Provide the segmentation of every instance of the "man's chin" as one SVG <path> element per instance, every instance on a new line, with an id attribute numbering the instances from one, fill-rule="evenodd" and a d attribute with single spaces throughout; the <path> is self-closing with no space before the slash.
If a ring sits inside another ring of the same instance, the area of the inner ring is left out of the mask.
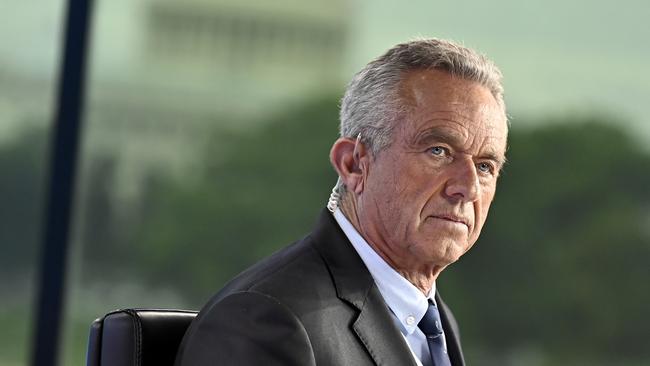
<path id="1" fill-rule="evenodd" d="M 461 258 L 463 254 L 467 252 L 468 248 L 465 243 L 459 244 L 461 243 L 451 243 L 445 246 L 445 250 L 439 253 L 437 260 L 438 265 L 445 267 L 457 261 Z"/>

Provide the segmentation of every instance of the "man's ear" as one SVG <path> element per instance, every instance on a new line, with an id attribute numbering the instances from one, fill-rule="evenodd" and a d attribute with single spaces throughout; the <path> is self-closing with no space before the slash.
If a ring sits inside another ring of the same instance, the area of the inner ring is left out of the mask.
<path id="1" fill-rule="evenodd" d="M 358 194 L 362 192 L 364 188 L 364 184 L 368 173 L 368 163 L 370 158 L 368 149 L 358 140 L 342 137 L 333 144 L 330 153 L 330 161 L 342 181 L 345 185 L 348 191 L 354 192 Z"/>

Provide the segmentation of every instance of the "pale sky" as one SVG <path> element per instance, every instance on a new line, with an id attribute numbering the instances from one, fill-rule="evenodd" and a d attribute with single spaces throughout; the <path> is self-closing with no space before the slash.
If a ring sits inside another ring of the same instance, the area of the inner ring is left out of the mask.
<path id="1" fill-rule="evenodd" d="M 352 55 L 349 70 L 358 69 L 371 57 L 379 54 L 395 43 L 418 36 L 432 36 L 456 40 L 485 53 L 497 63 L 503 72 L 508 106 L 516 124 L 518 118 L 577 113 L 605 113 L 628 121 L 634 130 L 642 132 L 641 138 L 650 143 L 650 117 L 645 109 L 650 99 L 650 24 L 647 20 L 650 15 L 650 2 L 641 0 L 624 0 L 616 2 L 599 0 L 558 0 L 424 1 L 355 0 L 358 23 L 354 24 Z"/>
<path id="2" fill-rule="evenodd" d="M 349 0 L 350 42 L 346 74 L 350 75 L 368 61 L 396 43 L 419 36 L 434 36 L 456 40 L 485 53 L 499 65 L 505 76 L 506 100 L 514 122 L 549 115 L 560 115 L 577 112 L 620 116 L 646 141 L 650 141 L 650 117 L 645 109 L 650 98 L 650 74 L 647 70 L 650 59 L 650 26 L 647 21 L 650 11 L 650 2 L 641 0 L 623 0 L 616 2 L 600 0 L 502 0 L 482 1 L 478 0 L 430 1 Z M 58 66 L 53 61 L 58 57 L 60 26 L 63 10 L 61 0 L 41 1 L 5 0 L 0 7 L 0 73 L 8 66 L 36 75 L 52 75 Z M 121 53 L 112 51 L 128 44 L 129 37 L 114 37 L 111 44 L 102 46 L 106 53 L 119 60 Z M 133 14 L 127 11 L 114 18 L 125 21 L 110 32 L 114 35 L 124 33 Z M 95 8 L 103 12 L 111 11 L 104 1 L 96 1 Z"/>

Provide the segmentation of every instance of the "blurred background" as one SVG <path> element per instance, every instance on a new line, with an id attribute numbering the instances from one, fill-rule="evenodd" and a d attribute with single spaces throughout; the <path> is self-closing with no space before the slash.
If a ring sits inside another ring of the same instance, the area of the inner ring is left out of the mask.
<path id="1" fill-rule="evenodd" d="M 137 306 L 197 309 L 232 276 L 247 266 L 308 232 L 336 180 L 327 160 L 330 145 L 337 136 L 338 100 L 353 73 L 392 45 L 422 35 L 457 40 L 490 56 L 502 68 L 511 123 L 509 158 L 487 226 L 474 249 L 443 274 L 437 285 L 460 322 L 466 356 L 469 365 L 650 365 L 650 321 L 646 315 L 650 301 L 650 117 L 647 111 L 650 93 L 649 2 L 639 0 L 609 1 L 496 1 L 276 0 L 272 2 L 247 0 L 95 0 L 85 112 L 75 196 L 61 365 L 84 365 L 89 323 L 112 309 Z M 4 0 L 0 6 L 0 338 L 0 366 L 26 365 L 29 357 L 52 123 L 54 116 L 66 1 L 33 2 Z"/>

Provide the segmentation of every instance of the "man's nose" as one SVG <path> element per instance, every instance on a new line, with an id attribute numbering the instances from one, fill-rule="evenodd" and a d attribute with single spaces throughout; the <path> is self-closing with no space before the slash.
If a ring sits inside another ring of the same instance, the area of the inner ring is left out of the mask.
<path id="1" fill-rule="evenodd" d="M 451 171 L 445 188 L 445 194 L 451 199 L 456 201 L 471 202 L 475 201 L 478 199 L 480 191 L 480 184 L 477 169 L 473 160 L 469 157 L 466 158 L 458 159 L 452 163 L 449 167 Z"/>

